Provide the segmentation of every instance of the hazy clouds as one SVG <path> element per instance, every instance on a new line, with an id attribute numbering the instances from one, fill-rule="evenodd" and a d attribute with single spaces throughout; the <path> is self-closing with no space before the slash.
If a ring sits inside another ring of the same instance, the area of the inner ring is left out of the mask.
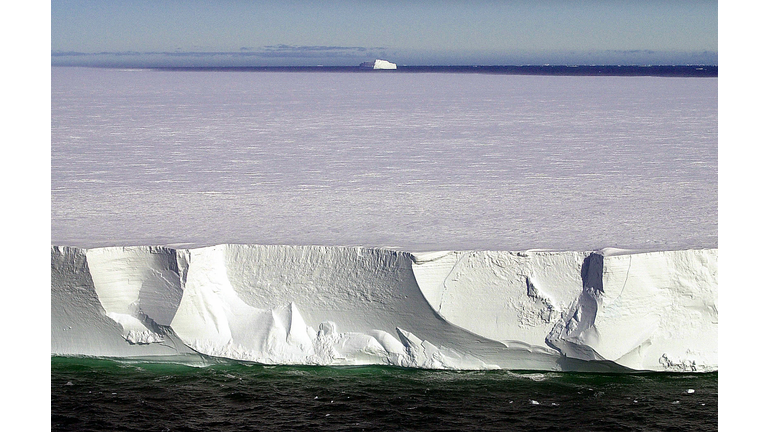
<path id="1" fill-rule="evenodd" d="M 312 65 L 316 64 L 351 65 L 376 57 L 386 57 L 400 64 L 476 64 L 587 63 L 597 61 L 643 64 L 656 62 L 681 63 L 717 63 L 717 1 L 645 1 L 641 2 L 578 0 L 440 2 L 436 1 L 339 1 L 313 2 L 307 1 L 217 2 L 190 0 L 113 2 L 104 0 L 54 0 L 51 4 L 51 43 L 53 64 L 113 62 L 192 59 L 214 64 L 273 65 Z"/>

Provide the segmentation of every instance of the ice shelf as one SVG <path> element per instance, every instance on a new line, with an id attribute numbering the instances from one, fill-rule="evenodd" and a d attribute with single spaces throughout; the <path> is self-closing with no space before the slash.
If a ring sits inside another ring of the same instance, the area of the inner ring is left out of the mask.
<path id="1" fill-rule="evenodd" d="M 163 357 L 196 354 L 269 364 L 350 365 L 379 364 L 421 368 L 598 371 L 717 371 L 717 249 L 641 252 L 606 250 L 591 252 L 553 252 L 455 251 L 419 253 L 360 247 L 225 245 L 188 249 L 142 246 L 86 249 L 62 246 L 51 246 L 51 354 L 117 357 Z"/>

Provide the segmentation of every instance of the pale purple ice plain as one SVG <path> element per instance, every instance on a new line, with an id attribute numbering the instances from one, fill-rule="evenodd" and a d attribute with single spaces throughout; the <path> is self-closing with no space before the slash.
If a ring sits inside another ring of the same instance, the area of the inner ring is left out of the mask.
<path id="1" fill-rule="evenodd" d="M 577 77 L 411 73 L 191 72 L 72 68 L 52 68 L 51 244 L 80 246 L 151 245 L 201 246 L 226 243 L 314 245 L 353 245 L 396 248 L 411 251 L 448 250 L 593 250 L 608 247 L 642 250 L 668 250 L 717 247 L 717 78 Z"/>

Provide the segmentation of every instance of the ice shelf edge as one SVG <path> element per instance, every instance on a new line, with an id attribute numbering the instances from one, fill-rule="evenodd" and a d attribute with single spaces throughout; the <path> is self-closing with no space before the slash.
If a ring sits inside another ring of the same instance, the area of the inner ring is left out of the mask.
<path id="1" fill-rule="evenodd" d="M 594 251 L 455 251 L 416 253 L 380 248 L 315 246 L 225 245 L 187 249 L 153 246 L 90 248 L 51 246 L 51 352 L 55 355 L 87 355 L 111 357 L 137 357 L 200 354 L 237 360 L 274 364 L 383 364 L 422 368 L 632 371 L 717 371 L 717 249 L 642 252 L 610 250 Z"/>

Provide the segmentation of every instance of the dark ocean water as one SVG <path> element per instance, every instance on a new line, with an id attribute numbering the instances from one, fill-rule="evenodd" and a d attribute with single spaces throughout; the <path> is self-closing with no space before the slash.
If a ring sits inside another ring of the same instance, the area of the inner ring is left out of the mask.
<path id="1" fill-rule="evenodd" d="M 600 374 L 494 371 L 470 372 L 417 370 L 388 367 L 298 367 L 253 365 L 230 362 L 198 367 L 164 363 L 133 362 L 97 359 L 52 357 L 51 366 L 51 422 L 53 431 L 199 431 L 300 430 L 335 431 L 341 430 L 484 431 L 504 430 L 547 431 L 716 431 L 718 426 L 718 374 Z"/>

